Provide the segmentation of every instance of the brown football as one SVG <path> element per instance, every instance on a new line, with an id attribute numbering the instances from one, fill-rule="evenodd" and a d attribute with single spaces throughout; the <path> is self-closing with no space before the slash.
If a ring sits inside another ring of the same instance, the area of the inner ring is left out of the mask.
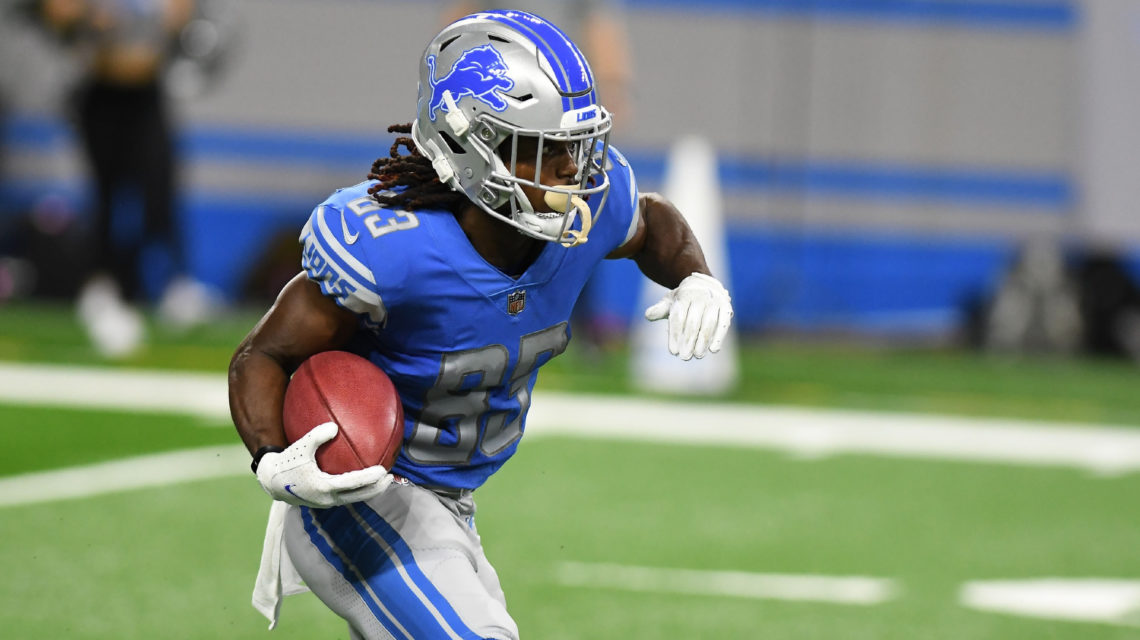
<path id="1" fill-rule="evenodd" d="M 390 470 L 398 454 L 404 434 L 403 408 L 398 393 L 388 376 L 378 367 L 365 358 L 344 351 L 329 351 L 316 354 L 301 364 L 288 383 L 284 400 L 283 419 L 286 437 L 291 444 L 320 424 L 331 421 L 340 426 L 337 435 L 318 449 L 316 455 L 318 466 L 327 473 L 338 474 L 379 464 Z"/>

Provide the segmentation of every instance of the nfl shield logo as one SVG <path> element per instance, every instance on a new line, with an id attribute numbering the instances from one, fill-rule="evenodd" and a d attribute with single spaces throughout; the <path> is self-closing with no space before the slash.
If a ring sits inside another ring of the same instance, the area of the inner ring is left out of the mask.
<path id="1" fill-rule="evenodd" d="M 507 300 L 507 310 L 510 315 L 516 315 L 524 310 L 526 302 L 526 290 L 517 290 L 517 291 L 510 293 Z"/>

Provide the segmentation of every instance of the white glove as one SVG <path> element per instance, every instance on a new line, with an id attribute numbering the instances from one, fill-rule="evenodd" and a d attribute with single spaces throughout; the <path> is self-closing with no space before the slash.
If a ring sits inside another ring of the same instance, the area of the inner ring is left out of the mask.
<path id="1" fill-rule="evenodd" d="M 335 422 L 328 422 L 319 425 L 281 452 L 266 453 L 258 464 L 256 474 L 263 489 L 274 499 L 295 505 L 325 508 L 367 500 L 385 490 L 394 479 L 386 469 L 379 465 L 341 474 L 328 474 L 319 468 L 315 459 L 315 453 L 319 446 L 334 438 L 339 430 Z"/>
<path id="2" fill-rule="evenodd" d="M 733 316 L 730 296 L 721 283 L 711 276 L 699 273 L 693 273 L 682 281 L 677 288 L 670 291 L 658 302 L 645 310 L 645 317 L 651 321 L 668 318 L 668 347 L 670 352 L 684 360 L 694 357 L 701 359 L 709 352 L 719 351 L 726 336 Z"/>

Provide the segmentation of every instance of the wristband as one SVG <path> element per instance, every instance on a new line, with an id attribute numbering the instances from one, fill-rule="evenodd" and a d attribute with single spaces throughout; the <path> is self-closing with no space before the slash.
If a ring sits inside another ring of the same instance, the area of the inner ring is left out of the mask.
<path id="1" fill-rule="evenodd" d="M 261 447 L 253 454 L 253 458 L 251 464 L 251 469 L 255 475 L 261 459 L 268 453 L 279 453 L 284 451 L 284 448 L 273 445 L 266 445 Z"/>

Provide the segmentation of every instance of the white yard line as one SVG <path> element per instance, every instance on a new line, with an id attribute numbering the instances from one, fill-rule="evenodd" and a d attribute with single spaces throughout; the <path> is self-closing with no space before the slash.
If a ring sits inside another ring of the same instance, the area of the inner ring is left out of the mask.
<path id="1" fill-rule="evenodd" d="M 1109 475 L 1140 471 L 1140 429 L 1083 424 L 1045 424 L 1026 421 L 782 407 L 671 402 L 662 400 L 539 392 L 528 417 L 528 438 L 558 435 L 593 438 L 771 449 L 808 457 L 850 453 L 857 454 L 1022 465 L 1072 467 Z M 0 363 L 0 402 L 40 406 L 146 411 L 196 415 L 224 424 L 230 420 L 224 375 L 81 367 Z M 79 468 L 17 476 L 0 480 L 0 506 L 48 500 L 196 479 L 246 473 L 245 451 L 237 446 L 137 458 Z"/>
<path id="2" fill-rule="evenodd" d="M 1037 618 L 1114 624 L 1140 627 L 1140 580 L 1092 578 L 1043 578 L 1023 580 L 967 582 L 960 590 L 959 599 L 963 606 L 980 610 Z"/>
<path id="3" fill-rule="evenodd" d="M 1042 423 L 1023 420 L 973 418 L 918 414 L 681 402 L 538 391 L 529 414 L 528 429 L 532 436 L 556 434 L 598 438 L 753 447 L 780 450 L 801 456 L 814 457 L 846 453 L 1027 465 L 1075 467 L 1109 475 L 1140 470 L 1140 429 L 1076 423 Z M 184 413 L 229 422 L 226 381 L 223 375 L 42 365 L 0 364 L 0 401 L 20 404 Z"/>
<path id="4" fill-rule="evenodd" d="M 1019 465 L 1073 467 L 1107 475 L 1124 474 L 1140 470 L 1140 429 L 1076 423 L 1042 423 L 1023 420 L 958 417 L 935 415 L 786 407 L 673 402 L 601 396 L 583 396 L 537 392 L 528 419 L 528 434 L 557 434 L 599 438 L 749 447 L 778 450 L 805 457 L 820 457 L 844 453 Z"/>
<path id="5" fill-rule="evenodd" d="M 884 603 L 902 595 L 900 582 L 888 578 L 861 576 L 831 576 L 808 574 L 779 574 L 683 569 L 672 569 L 602 563 L 565 562 L 557 567 L 554 578 L 556 583 L 564 586 L 637 592 L 774 600 L 807 601 L 866 606 Z M 975 610 L 1034 618 L 1140 627 L 1140 580 L 1097 578 L 1039 578 L 1015 580 L 966 582 L 959 590 L 959 604 Z"/>
<path id="6" fill-rule="evenodd" d="M 850 605 L 873 605 L 888 601 L 898 595 L 899 589 L 893 580 L 861 576 L 832 576 L 801 574 L 781 574 L 658 568 L 599 563 L 600 564 L 568 562 L 559 566 L 556 575 L 557 582 L 565 586 L 618 589 L 626 591 L 743 598 L 825 602 Z"/>
<path id="7" fill-rule="evenodd" d="M 213 419 L 229 420 L 227 382 L 224 375 L 173 371 L 110 369 L 106 368 L 12 363 L 0 363 L 0 402 L 25 405 L 188 414 Z"/>
<path id="8" fill-rule="evenodd" d="M 245 474 L 249 476 L 249 454 L 242 445 L 228 445 L 177 451 L 122 459 L 49 471 L 30 473 L 0 478 L 0 508 L 59 500 L 81 498 L 127 490 L 169 485 L 186 482 Z"/>

